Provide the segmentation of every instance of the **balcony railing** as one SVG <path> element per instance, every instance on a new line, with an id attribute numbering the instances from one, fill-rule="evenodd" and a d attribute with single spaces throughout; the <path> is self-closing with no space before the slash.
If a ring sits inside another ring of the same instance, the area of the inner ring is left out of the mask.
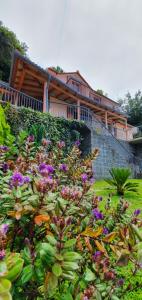
<path id="1" fill-rule="evenodd" d="M 33 109 L 34 110 L 43 112 L 43 104 L 42 100 L 39 100 L 30 96 L 27 95 L 21 92 L 16 90 L 17 89 L 12 88 L 6 83 L 2 81 L 0 81 L 0 100 L 2 101 L 11 103 L 13 105 L 18 106 L 22 106 Z"/>

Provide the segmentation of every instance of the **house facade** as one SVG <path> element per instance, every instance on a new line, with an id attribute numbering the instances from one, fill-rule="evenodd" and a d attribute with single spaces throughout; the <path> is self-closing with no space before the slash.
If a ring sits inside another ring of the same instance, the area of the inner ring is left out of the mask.
<path id="1" fill-rule="evenodd" d="M 63 117 L 67 119 L 73 119 L 86 122 L 87 124 L 91 124 L 95 120 L 107 129 L 116 139 L 123 140 L 132 140 L 135 132 L 135 128 L 127 123 L 127 117 L 121 109 L 120 105 L 113 100 L 103 95 L 99 95 L 88 83 L 82 76 L 79 71 L 73 72 L 66 72 L 58 73 L 53 68 L 43 69 L 16 51 L 15 51 L 13 55 L 10 75 L 9 86 L 5 83 L 0 82 L 0 91 L 2 100 L 7 99 L 13 104 L 20 106 L 30 107 L 33 109 L 45 112 L 49 112 L 53 115 L 59 117 Z"/>

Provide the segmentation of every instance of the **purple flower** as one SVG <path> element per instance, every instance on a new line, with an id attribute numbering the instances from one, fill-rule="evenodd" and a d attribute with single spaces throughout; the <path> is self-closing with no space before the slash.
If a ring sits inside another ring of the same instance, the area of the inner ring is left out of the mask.
<path id="1" fill-rule="evenodd" d="M 102 253 L 101 251 L 96 251 L 93 255 L 93 260 L 95 261 L 101 257 Z"/>
<path id="2" fill-rule="evenodd" d="M 141 210 L 140 209 L 136 209 L 134 212 L 134 215 L 137 216 L 141 213 Z"/>
<path id="3" fill-rule="evenodd" d="M 75 142 L 75 146 L 79 147 L 80 145 L 80 141 L 78 140 L 76 141 Z"/>
<path id="4" fill-rule="evenodd" d="M 34 136 L 32 135 L 30 136 L 28 136 L 27 141 L 27 142 L 31 142 L 29 143 L 34 142 Z"/>
<path id="5" fill-rule="evenodd" d="M 9 225 L 7 224 L 3 224 L 0 226 L 0 230 L 1 234 L 6 235 L 7 232 L 9 228 Z"/>
<path id="6" fill-rule="evenodd" d="M 118 281 L 118 285 L 121 286 L 124 284 L 124 279 L 122 278 L 121 277 Z"/>
<path id="7" fill-rule="evenodd" d="M 41 163 L 39 167 L 39 171 L 42 172 L 40 171 L 45 171 L 46 170 L 48 174 L 51 173 L 53 173 L 55 170 L 53 166 L 52 165 L 48 165 L 44 163 Z"/>
<path id="8" fill-rule="evenodd" d="M 106 226 L 103 230 L 103 234 L 105 234 L 105 235 L 109 233 L 108 227 L 107 229 Z"/>
<path id="9" fill-rule="evenodd" d="M 84 174 L 81 174 L 81 178 L 84 184 L 87 180 L 88 178 L 88 177 L 86 173 L 82 173 Z"/>
<path id="10" fill-rule="evenodd" d="M 4 259 L 4 258 L 6 254 L 4 249 L 3 249 L 1 250 L 0 251 L 0 260 Z"/>
<path id="11" fill-rule="evenodd" d="M 90 183 L 93 184 L 95 183 L 95 178 L 93 177 L 90 178 Z"/>
<path id="12" fill-rule="evenodd" d="M 0 147 L 0 151 L 5 151 L 5 152 L 9 150 L 7 146 L 5 146 L 1 145 Z"/>
<path id="13" fill-rule="evenodd" d="M 100 201 L 104 200 L 103 199 L 102 196 L 99 196 L 98 199 Z"/>
<path id="14" fill-rule="evenodd" d="M 92 212 L 94 216 L 96 219 L 97 220 L 102 220 L 104 217 L 102 213 L 96 208 L 95 209 L 94 208 Z"/>
<path id="15" fill-rule="evenodd" d="M 61 164 L 59 167 L 59 170 L 62 171 L 67 172 L 68 168 L 69 167 L 65 164 Z"/>
<path id="16" fill-rule="evenodd" d="M 12 186 L 16 186 L 15 187 L 23 185 L 24 181 L 24 179 L 23 175 L 19 172 L 14 172 L 14 173 L 11 178 L 11 182 Z"/>
<path id="17" fill-rule="evenodd" d="M 30 177 L 29 176 L 25 176 L 24 175 L 23 180 L 25 184 L 30 182 Z"/>
<path id="18" fill-rule="evenodd" d="M 57 146 L 61 149 L 65 147 L 65 142 L 63 141 L 59 141 L 57 144 Z"/>
<path id="19" fill-rule="evenodd" d="M 5 162 L 2 166 L 2 169 L 5 174 L 9 168 L 8 164 L 6 163 Z"/>

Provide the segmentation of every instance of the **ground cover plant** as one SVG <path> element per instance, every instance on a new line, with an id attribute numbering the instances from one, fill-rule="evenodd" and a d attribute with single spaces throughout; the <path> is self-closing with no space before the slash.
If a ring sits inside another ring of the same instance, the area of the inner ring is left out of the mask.
<path id="1" fill-rule="evenodd" d="M 140 217 L 140 210 L 136 210 L 131 214 L 127 214 L 128 204 L 121 198 L 115 208 L 111 208 L 110 203 L 106 201 L 103 212 L 100 208 L 103 202 L 102 197 L 97 197 L 93 188 L 94 180 L 92 172 L 91 162 L 99 154 L 97 149 L 85 159 L 80 159 L 79 141 L 76 141 L 70 153 L 65 156 L 63 150 L 65 146 L 64 141 L 59 141 L 53 149 L 49 140 L 43 139 L 41 146 L 37 149 L 34 142 L 34 136 L 27 136 L 22 131 L 15 146 L 16 151 L 12 154 L 9 148 L 3 145 L 0 148 L 0 223 L 0 298 L 6 300 L 11 299 L 22 300 L 35 299 L 80 300 L 97 299 L 115 300 L 123 299 L 128 290 L 133 294 L 133 287 L 125 282 L 125 277 L 121 269 L 129 265 L 129 272 L 132 279 L 138 274 L 142 263 L 142 237 L 140 231 L 142 223 Z"/>

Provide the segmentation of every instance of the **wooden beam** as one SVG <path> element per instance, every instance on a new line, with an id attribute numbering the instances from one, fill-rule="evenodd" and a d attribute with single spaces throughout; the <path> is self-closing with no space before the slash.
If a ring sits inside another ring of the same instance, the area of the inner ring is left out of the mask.
<path id="1" fill-rule="evenodd" d="M 45 78 L 30 70 L 26 69 L 26 73 L 31 75 L 36 78 L 40 81 L 44 83 L 45 82 Z"/>

